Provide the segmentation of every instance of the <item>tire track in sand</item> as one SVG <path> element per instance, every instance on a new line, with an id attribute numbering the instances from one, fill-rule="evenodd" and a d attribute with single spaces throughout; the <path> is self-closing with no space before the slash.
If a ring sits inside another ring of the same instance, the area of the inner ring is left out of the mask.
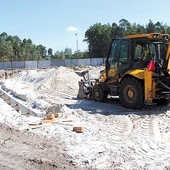
<path id="1" fill-rule="evenodd" d="M 112 136 L 111 138 L 113 143 L 124 143 L 126 142 L 125 138 L 126 140 L 130 135 L 133 128 L 133 124 L 130 118 L 131 117 L 125 116 L 126 117 L 118 116 L 114 116 L 114 120 L 113 118 L 111 129 L 112 127 Z"/>
<path id="2" fill-rule="evenodd" d="M 139 146 L 135 146 L 135 149 L 138 154 L 145 154 L 147 159 L 147 157 L 151 159 L 158 159 L 159 161 L 162 159 L 168 158 L 167 152 L 168 153 L 170 153 L 170 144 L 168 143 L 169 142 L 163 141 L 162 135 L 163 135 L 160 130 L 160 120 L 161 122 L 160 116 L 152 115 L 145 117 L 140 123 L 139 133 L 139 137 L 138 142 Z"/>

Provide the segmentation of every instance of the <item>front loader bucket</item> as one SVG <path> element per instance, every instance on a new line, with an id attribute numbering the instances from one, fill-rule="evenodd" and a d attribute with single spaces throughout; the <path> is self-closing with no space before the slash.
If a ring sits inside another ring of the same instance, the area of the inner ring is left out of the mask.
<path id="1" fill-rule="evenodd" d="M 83 79 L 77 83 L 79 83 L 79 89 L 78 93 L 77 98 L 84 99 L 89 98 L 91 97 L 92 89 L 92 82 L 91 82 L 89 77 L 89 73 L 88 71 L 85 71 L 81 72 L 76 72 L 78 75 L 83 77 Z"/>
<path id="2" fill-rule="evenodd" d="M 79 80 L 79 89 L 78 93 L 77 98 L 82 99 L 88 98 L 89 92 L 88 87 L 86 87 L 82 79 L 80 82 Z"/>

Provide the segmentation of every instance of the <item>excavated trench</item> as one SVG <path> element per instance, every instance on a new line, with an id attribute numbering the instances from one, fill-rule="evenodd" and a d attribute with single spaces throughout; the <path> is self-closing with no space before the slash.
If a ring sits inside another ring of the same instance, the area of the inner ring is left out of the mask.
<path id="1" fill-rule="evenodd" d="M 24 104 L 21 103 L 12 97 L 12 96 L 1 89 L 0 90 L 0 97 L 9 105 L 21 114 L 24 115 L 32 115 L 37 116 L 38 114 L 33 110 L 32 110 L 24 105 Z"/>
<path id="2" fill-rule="evenodd" d="M 61 109 L 64 105 L 65 104 L 57 103 L 51 103 L 51 105 L 46 108 L 42 109 L 42 108 L 40 109 L 38 105 L 39 105 L 38 103 L 34 103 L 32 106 L 32 108 L 29 106 L 25 105 L 26 101 L 27 101 L 27 97 L 24 95 L 18 95 L 17 93 L 11 92 L 5 86 L 1 85 L 0 86 L 0 98 L 4 100 L 7 104 L 22 115 L 31 115 L 37 117 L 43 117 L 45 115 L 52 113 L 57 113 L 61 111 Z"/>

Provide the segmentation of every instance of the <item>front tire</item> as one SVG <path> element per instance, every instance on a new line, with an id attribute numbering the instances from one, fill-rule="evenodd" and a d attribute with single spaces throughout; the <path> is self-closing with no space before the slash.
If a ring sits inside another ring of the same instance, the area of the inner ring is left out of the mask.
<path id="1" fill-rule="evenodd" d="M 119 92 L 119 96 L 122 103 L 124 107 L 126 107 L 134 109 L 134 108 L 141 109 L 144 105 L 144 92 L 143 83 L 139 80 L 131 77 L 127 77 L 129 78 L 126 78 L 122 81 Z"/>
<path id="2" fill-rule="evenodd" d="M 105 102 L 107 99 L 108 93 L 106 92 L 105 91 L 102 87 L 101 85 L 97 84 L 93 86 L 92 91 L 92 96 L 93 100 L 101 102 Z"/>

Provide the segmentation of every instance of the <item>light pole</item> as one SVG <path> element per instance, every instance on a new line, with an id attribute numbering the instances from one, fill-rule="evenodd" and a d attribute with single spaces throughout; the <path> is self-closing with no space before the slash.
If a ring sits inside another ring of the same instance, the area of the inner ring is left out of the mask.
<path id="1" fill-rule="evenodd" d="M 75 34 L 76 38 L 76 43 L 77 51 L 78 53 L 78 36 L 79 35 Z"/>

